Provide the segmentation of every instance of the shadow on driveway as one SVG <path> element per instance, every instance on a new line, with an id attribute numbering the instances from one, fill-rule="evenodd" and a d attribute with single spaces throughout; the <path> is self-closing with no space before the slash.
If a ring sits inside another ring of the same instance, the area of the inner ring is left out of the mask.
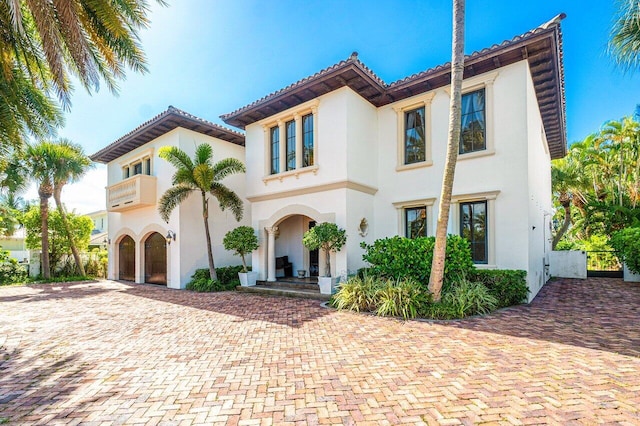
<path id="1" fill-rule="evenodd" d="M 570 345 L 616 353 L 629 356 L 640 357 L 640 283 L 627 283 L 620 279 L 602 278 L 589 278 L 585 280 L 571 279 L 557 279 L 546 284 L 531 304 L 509 308 L 487 316 L 452 322 L 448 325 L 460 328 Z"/>

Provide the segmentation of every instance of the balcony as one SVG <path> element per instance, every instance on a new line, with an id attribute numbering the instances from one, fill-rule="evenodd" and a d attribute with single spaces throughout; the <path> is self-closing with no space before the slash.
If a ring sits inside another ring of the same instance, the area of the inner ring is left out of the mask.
<path id="1" fill-rule="evenodd" d="M 107 210 L 110 212 L 120 212 L 143 207 L 152 206 L 156 204 L 156 185 L 157 177 L 139 174 L 107 187 Z"/>

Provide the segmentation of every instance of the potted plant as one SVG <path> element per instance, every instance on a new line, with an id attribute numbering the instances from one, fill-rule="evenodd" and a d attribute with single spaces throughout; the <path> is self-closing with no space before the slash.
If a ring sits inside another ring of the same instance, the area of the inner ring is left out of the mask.
<path id="1" fill-rule="evenodd" d="M 256 284 L 257 278 L 257 272 L 248 271 L 245 259 L 245 255 L 251 253 L 259 247 L 257 236 L 255 234 L 254 229 L 248 226 L 240 226 L 228 232 L 223 239 L 223 244 L 225 249 L 233 252 L 241 257 L 243 267 L 242 272 L 238 273 L 239 278 L 242 286 L 252 286 Z"/>
<path id="2" fill-rule="evenodd" d="M 336 224 L 325 222 L 317 225 L 309 230 L 304 234 L 302 242 L 305 247 L 310 250 L 322 249 L 325 255 L 325 267 L 324 276 L 318 278 L 319 287 L 322 294 L 331 294 L 339 278 L 331 278 L 331 267 L 330 260 L 331 252 L 339 252 L 346 242 L 346 231 L 339 228 Z"/>

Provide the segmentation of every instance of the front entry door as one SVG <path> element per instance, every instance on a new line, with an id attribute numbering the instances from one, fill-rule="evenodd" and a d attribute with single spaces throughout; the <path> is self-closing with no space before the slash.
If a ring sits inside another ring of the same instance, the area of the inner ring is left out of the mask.
<path id="1" fill-rule="evenodd" d="M 135 281 L 135 242 L 130 236 L 126 236 L 118 243 L 118 257 L 119 263 L 118 280 Z"/>
<path id="2" fill-rule="evenodd" d="M 318 249 L 309 251 L 309 263 L 310 261 L 309 272 L 310 276 L 315 277 L 319 277 L 319 253 Z M 316 222 L 312 220 L 309 224 L 309 229 L 310 229 L 316 226 Z"/>
<path id="3" fill-rule="evenodd" d="M 167 281 L 167 265 L 166 242 L 165 237 L 158 233 L 153 233 L 145 242 L 145 282 L 148 283 L 166 285 Z"/>

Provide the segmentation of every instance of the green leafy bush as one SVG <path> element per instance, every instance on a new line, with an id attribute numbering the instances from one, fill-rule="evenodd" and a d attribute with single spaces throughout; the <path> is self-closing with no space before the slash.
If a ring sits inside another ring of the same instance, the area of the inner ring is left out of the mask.
<path id="1" fill-rule="evenodd" d="M 186 285 L 186 289 L 201 292 L 228 291 L 233 290 L 240 285 L 238 275 L 243 269 L 243 265 L 239 265 L 235 266 L 232 266 L 216 268 L 216 273 L 219 279 L 215 281 L 210 279 L 209 271 L 208 268 L 204 269 L 197 269 L 191 278 L 191 281 Z"/>
<path id="2" fill-rule="evenodd" d="M 489 289 L 482 284 L 463 279 L 450 289 L 442 298 L 442 302 L 446 311 L 450 310 L 455 313 L 455 318 L 463 318 L 467 316 L 479 314 L 486 314 L 496 309 L 498 305 L 498 299 L 489 292 Z"/>
<path id="3" fill-rule="evenodd" d="M 401 317 L 405 320 L 415 318 L 419 312 L 423 310 L 423 306 L 427 304 L 431 301 L 429 293 L 424 292 L 420 285 L 412 279 L 407 279 L 403 280 L 387 280 L 384 286 L 378 289 L 376 293 L 377 314 L 383 316 L 388 316 Z"/>
<path id="4" fill-rule="evenodd" d="M 398 279 L 410 278 L 420 283 L 426 288 L 429 279 L 435 241 L 435 237 L 423 237 L 412 239 L 396 236 L 390 238 L 380 239 L 369 245 L 362 243 L 361 247 L 365 249 L 363 259 L 370 264 L 369 273 L 385 278 Z M 449 235 L 447 239 L 446 260 L 445 266 L 443 291 L 447 290 L 457 277 L 466 275 L 474 269 L 469 244 L 467 240 L 459 236 Z"/>
<path id="5" fill-rule="evenodd" d="M 466 276 L 470 281 L 482 283 L 497 300 L 499 308 L 511 306 L 523 303 L 526 301 L 529 290 L 526 281 L 526 271 L 520 270 L 487 270 L 475 269 Z"/>
<path id="6" fill-rule="evenodd" d="M 224 249 L 232 251 L 236 254 L 241 257 L 243 268 L 242 272 L 247 272 L 247 268 L 245 259 L 245 255 L 249 254 L 258 248 L 259 246 L 257 237 L 253 228 L 249 226 L 240 226 L 228 232 L 223 239 Z"/>
<path id="7" fill-rule="evenodd" d="M 615 249 L 621 259 L 626 265 L 630 271 L 637 274 L 640 273 L 640 228 L 626 228 L 613 233 L 609 244 Z"/>
<path id="8" fill-rule="evenodd" d="M 27 272 L 24 266 L 19 264 L 17 261 L 9 256 L 9 252 L 4 250 L 0 250 L 0 285 L 18 283 L 26 281 L 27 277 Z"/>
<path id="9" fill-rule="evenodd" d="M 105 278 L 107 274 L 108 260 L 108 254 L 107 250 L 102 250 L 98 248 L 94 248 L 89 254 L 89 258 L 85 264 L 85 271 L 88 276 Z"/>
<path id="10" fill-rule="evenodd" d="M 349 278 L 345 283 L 340 284 L 337 292 L 333 298 L 333 306 L 341 310 L 349 310 L 358 312 L 363 311 L 374 311 L 376 308 L 376 294 L 381 285 L 380 281 L 372 276 L 366 275 L 362 277 L 358 276 Z"/>

